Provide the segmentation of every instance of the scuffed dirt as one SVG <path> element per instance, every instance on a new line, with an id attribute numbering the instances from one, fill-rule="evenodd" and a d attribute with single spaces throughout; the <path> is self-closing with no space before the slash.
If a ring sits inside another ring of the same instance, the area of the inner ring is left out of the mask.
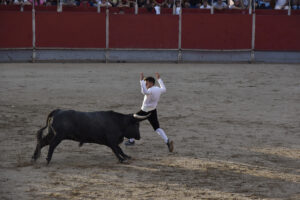
<path id="1" fill-rule="evenodd" d="M 165 199 L 300 199 L 300 66 L 281 64 L 114 64 L 23 64 L 0 64 L 0 199 Z M 123 150 L 134 158 L 128 165 L 119 164 L 109 148 L 95 144 L 84 144 L 80 149 L 75 141 L 63 141 L 55 151 L 50 165 L 46 166 L 45 158 L 48 148 L 43 148 L 41 158 L 34 164 L 30 162 L 36 143 L 35 133 L 45 124 L 47 114 L 52 110 L 58 108 L 84 111 L 111 110 L 126 113 L 132 113 L 139 110 L 143 97 L 140 93 L 139 76 L 140 71 L 150 76 L 159 71 L 167 88 L 167 93 L 162 96 L 158 109 L 161 126 L 175 143 L 175 153 L 169 153 L 162 139 L 155 133 L 147 121 L 141 124 L 141 139 L 132 147 L 121 146 Z"/>

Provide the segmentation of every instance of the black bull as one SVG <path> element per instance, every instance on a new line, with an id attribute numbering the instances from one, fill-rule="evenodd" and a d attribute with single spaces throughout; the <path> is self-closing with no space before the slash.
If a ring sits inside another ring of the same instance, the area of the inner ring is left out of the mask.
<path id="1" fill-rule="evenodd" d="M 58 109 L 53 111 L 48 115 L 46 125 L 37 132 L 37 145 L 33 156 L 33 160 L 37 160 L 39 158 L 42 148 L 49 145 L 48 155 L 46 159 L 48 164 L 51 160 L 54 149 L 58 146 L 61 141 L 66 139 L 71 140 L 78 141 L 80 147 L 85 143 L 95 143 L 109 146 L 121 163 L 122 162 L 131 157 L 125 154 L 119 146 L 119 144 L 123 142 L 124 138 L 134 138 L 138 140 L 140 139 L 139 122 L 147 117 L 137 119 L 132 114 L 128 115 L 123 114 L 111 111 L 87 112 L 80 112 L 72 110 L 60 110 Z M 43 131 L 48 127 L 48 134 L 43 137 Z"/>

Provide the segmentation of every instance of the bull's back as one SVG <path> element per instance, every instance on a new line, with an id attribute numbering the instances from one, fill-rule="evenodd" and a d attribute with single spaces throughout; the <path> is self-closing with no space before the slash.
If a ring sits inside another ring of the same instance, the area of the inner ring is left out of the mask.
<path id="1" fill-rule="evenodd" d="M 83 112 L 71 110 L 61 110 L 54 116 L 53 123 L 53 128 L 65 139 L 69 139 L 84 142 L 106 143 L 107 135 L 114 131 L 118 127 L 114 123 L 115 120 L 111 117 L 111 111 L 86 112 Z"/>

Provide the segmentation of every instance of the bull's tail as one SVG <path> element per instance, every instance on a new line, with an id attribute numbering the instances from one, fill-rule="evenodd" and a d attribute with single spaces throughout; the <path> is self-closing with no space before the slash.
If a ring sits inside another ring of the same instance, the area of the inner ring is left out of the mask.
<path id="1" fill-rule="evenodd" d="M 49 127 L 50 122 L 52 118 L 55 114 L 56 113 L 60 110 L 58 109 L 54 110 L 48 115 L 46 122 L 46 125 L 40 129 L 37 133 L 37 139 L 38 143 L 41 143 L 43 131 L 48 127 Z"/>
<path id="2" fill-rule="evenodd" d="M 33 159 L 36 160 L 40 155 L 42 146 L 41 148 L 41 145 L 43 137 L 43 131 L 47 128 L 48 128 L 53 117 L 59 110 L 60 109 L 55 109 L 57 110 L 53 110 L 48 116 L 46 121 L 46 125 L 39 130 L 38 131 L 36 135 L 37 139 L 37 144 L 35 152 L 33 156 Z"/>

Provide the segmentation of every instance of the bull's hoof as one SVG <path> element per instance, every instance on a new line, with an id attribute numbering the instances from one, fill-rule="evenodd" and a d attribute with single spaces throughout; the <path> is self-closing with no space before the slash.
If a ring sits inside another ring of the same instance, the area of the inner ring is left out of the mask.
<path id="1" fill-rule="evenodd" d="M 36 162 L 36 158 L 35 160 L 32 156 L 32 159 L 30 161 L 31 164 L 35 164 Z"/>
<path id="2" fill-rule="evenodd" d="M 79 147 L 82 147 L 84 143 L 82 142 L 80 142 L 79 145 Z"/>
<path id="3" fill-rule="evenodd" d="M 35 152 L 32 157 L 32 160 L 36 161 L 40 156 L 42 154 L 39 152 L 35 153 L 37 152 Z"/>
<path id="4" fill-rule="evenodd" d="M 122 164 L 130 164 L 129 160 L 125 159 L 121 161 L 120 159 L 120 162 Z"/>
<path id="5" fill-rule="evenodd" d="M 31 161 L 36 161 L 37 159 L 37 157 L 36 156 L 32 156 Z"/>
<path id="6" fill-rule="evenodd" d="M 125 158 L 125 160 L 131 160 L 132 158 L 133 157 L 127 155 L 123 158 Z"/>

